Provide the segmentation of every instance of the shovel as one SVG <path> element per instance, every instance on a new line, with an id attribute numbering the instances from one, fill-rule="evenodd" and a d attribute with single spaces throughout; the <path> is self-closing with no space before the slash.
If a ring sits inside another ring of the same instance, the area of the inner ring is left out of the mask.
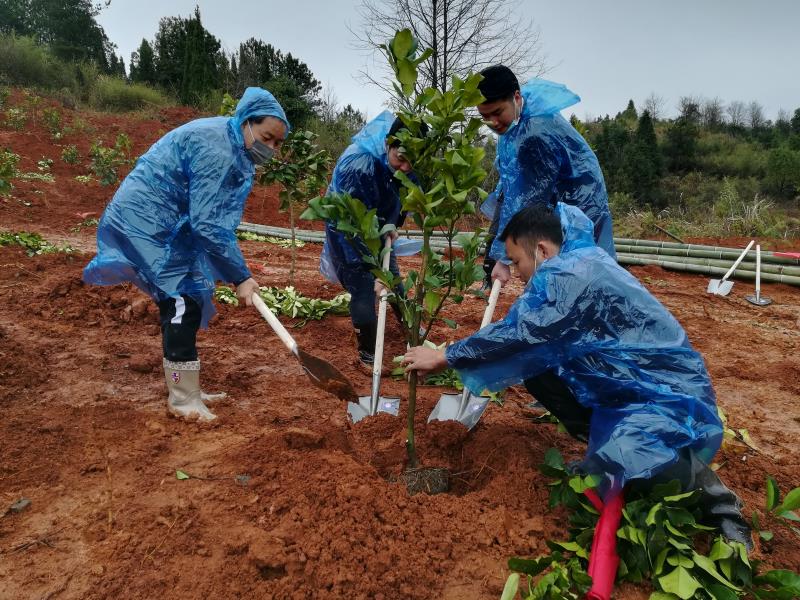
<path id="1" fill-rule="evenodd" d="M 355 399 L 357 395 L 352 385 L 339 370 L 326 361 L 307 353 L 299 347 L 293 338 L 271 310 L 265 304 L 257 292 L 252 295 L 252 303 L 275 332 L 290 352 L 295 355 L 303 369 L 313 385 L 343 400 L 349 401 Z"/>
<path id="2" fill-rule="evenodd" d="M 386 320 L 388 290 L 382 288 L 380 295 L 373 368 L 371 395 L 359 397 L 357 402 L 348 402 L 348 413 L 355 424 L 367 416 L 373 416 L 380 412 L 384 412 L 394 416 L 398 415 L 400 398 L 384 397 L 379 395 L 384 345 L 384 336 Z M 382 267 L 384 271 L 388 270 L 391 251 L 391 240 L 387 237 L 385 244 L 386 251 L 383 258 Z"/>
<path id="3" fill-rule="evenodd" d="M 754 244 L 754 240 L 751 241 L 737 259 L 721 280 L 710 280 L 707 288 L 707 292 L 716 295 L 727 296 L 730 292 L 733 286 L 734 282 L 728 280 Z"/>
<path id="4" fill-rule="evenodd" d="M 755 295 L 746 296 L 746 300 L 752 304 L 759 306 L 766 306 L 772 303 L 772 300 L 766 297 L 761 297 L 760 272 L 761 264 L 760 245 L 756 245 L 756 267 L 755 290 Z"/>
<path id="5" fill-rule="evenodd" d="M 488 405 L 489 398 L 473 395 L 465 385 L 462 394 L 443 394 L 428 418 L 428 422 L 435 420 L 452 420 L 461 422 L 469 431 L 475 426 Z M 499 279 L 494 279 L 488 303 L 484 313 L 480 328 L 486 327 L 491 321 L 498 299 L 502 284 Z"/>

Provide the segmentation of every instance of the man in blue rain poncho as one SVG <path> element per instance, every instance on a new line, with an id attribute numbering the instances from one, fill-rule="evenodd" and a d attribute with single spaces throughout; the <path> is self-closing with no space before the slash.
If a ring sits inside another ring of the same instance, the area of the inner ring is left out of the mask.
<path id="1" fill-rule="evenodd" d="M 422 347 L 413 348 L 404 356 L 409 369 L 428 371 L 454 367 L 473 394 L 521 383 L 562 422 L 570 434 L 589 443 L 580 470 L 604 476 L 604 490 L 621 490 L 626 484 L 643 485 L 652 480 L 680 480 L 686 489 L 703 488 L 705 514 L 728 538 L 750 544 L 749 528 L 740 514 L 741 503 L 707 466 L 721 444 L 722 432 L 714 392 L 701 356 L 693 349 L 678 321 L 634 278 L 593 241 L 593 224 L 579 209 L 559 202 L 555 211 L 544 205 L 528 206 L 512 218 L 500 237 L 527 287 L 503 319 L 440 351 Z"/>
<path id="2" fill-rule="evenodd" d="M 385 224 L 401 225 L 405 216 L 402 212 L 399 193 L 401 183 L 393 176 L 396 170 L 410 175 L 413 168 L 400 152 L 400 142 L 396 140 L 390 144 L 386 139 L 405 127 L 402 121 L 389 111 L 384 111 L 352 138 L 352 143 L 339 158 L 334 169 L 328 193 L 347 193 L 359 200 L 369 209 L 376 209 L 381 228 Z M 370 272 L 371 267 L 364 262 L 362 256 L 368 252 L 356 240 L 350 241 L 345 235 L 337 230 L 334 223 L 328 222 L 326 226 L 326 238 L 321 259 L 321 271 L 329 280 L 340 283 L 351 295 L 350 307 L 351 319 L 356 333 L 360 364 L 371 370 L 374 359 L 377 322 L 375 310 L 376 291 L 375 278 Z M 394 251 L 390 259 L 390 270 L 398 277 L 399 273 Z M 397 239 L 397 232 L 393 231 L 389 235 L 393 241 Z"/>
<path id="3" fill-rule="evenodd" d="M 98 254 L 84 270 L 84 281 L 91 284 L 110 285 L 130 281 L 151 296 L 158 305 L 161 323 L 165 379 L 169 391 L 168 409 L 173 415 L 210 420 L 215 418 L 204 403 L 221 398 L 224 394 L 205 395 L 200 388 L 196 335 L 199 327 L 206 327 L 215 310 L 212 301 L 215 282 L 219 280 L 235 284 L 238 297 L 248 306 L 259 285 L 252 277 L 237 243 L 235 232 L 241 218 L 245 201 L 252 187 L 256 165 L 267 162 L 288 134 L 289 124 L 282 108 L 270 93 L 260 88 L 247 88 L 233 116 L 198 119 L 169 132 L 140 157 L 135 167 L 122 183 L 101 218 L 97 234 Z"/>
<path id="4" fill-rule="evenodd" d="M 553 206 L 559 201 L 579 207 L 594 223 L 593 238 L 612 258 L 616 258 L 613 241 L 612 222 L 604 179 L 597 158 L 582 136 L 561 116 L 560 111 L 579 102 L 580 98 L 564 86 L 538 78 L 530 81 L 520 88 L 517 78 L 508 67 L 497 65 L 483 70 L 479 89 L 486 99 L 477 109 L 493 131 L 499 135 L 495 165 L 499 174 L 499 184 L 481 208 L 493 220 L 484 265 L 488 277 L 507 282 L 511 276 L 503 244 L 493 236 L 503 231 L 512 217 L 524 207 L 533 204 L 545 204 Z"/>

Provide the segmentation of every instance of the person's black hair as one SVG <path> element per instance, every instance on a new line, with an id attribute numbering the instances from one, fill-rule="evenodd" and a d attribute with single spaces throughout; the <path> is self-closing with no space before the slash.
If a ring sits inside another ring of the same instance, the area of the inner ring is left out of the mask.
<path id="1" fill-rule="evenodd" d="M 495 65 L 484 69 L 480 72 L 483 78 L 478 85 L 479 90 L 486 100 L 483 102 L 494 102 L 500 100 L 510 100 L 520 88 L 517 78 L 509 68 L 504 65 Z"/>
<path id="2" fill-rule="evenodd" d="M 387 135 L 387 138 L 396 135 L 397 132 L 401 130 L 408 130 L 408 128 L 399 116 L 393 122 Z M 420 133 L 423 137 L 428 134 L 429 129 L 426 123 L 422 122 L 420 125 Z M 400 140 L 396 139 L 390 143 L 390 147 L 395 148 L 400 146 L 401 144 Z"/>
<path id="3" fill-rule="evenodd" d="M 251 117 L 247 119 L 247 122 L 253 124 L 261 124 L 266 117 L 267 116 L 259 116 L 255 117 Z"/>
<path id="4" fill-rule="evenodd" d="M 539 241 L 548 241 L 560 247 L 563 242 L 563 236 L 560 219 L 554 208 L 546 204 L 535 204 L 525 207 L 513 216 L 499 237 L 500 241 L 504 242 L 509 239 L 515 243 L 525 247 L 529 254 L 533 256 L 533 250 Z"/>

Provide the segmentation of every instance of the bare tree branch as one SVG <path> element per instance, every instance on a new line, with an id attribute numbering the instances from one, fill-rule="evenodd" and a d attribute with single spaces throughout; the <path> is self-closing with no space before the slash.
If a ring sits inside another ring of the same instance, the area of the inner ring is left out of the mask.
<path id="1" fill-rule="evenodd" d="M 364 52 L 366 62 L 359 75 L 364 82 L 378 87 L 393 94 L 391 84 L 392 76 L 385 62 L 376 50 L 379 45 L 387 42 L 398 29 L 409 28 L 422 47 L 433 50 L 431 57 L 419 66 L 420 86 L 446 90 L 453 75 L 463 77 L 470 73 L 501 62 L 512 69 L 521 81 L 544 74 L 547 70 L 546 58 L 542 52 L 540 32 L 531 21 L 519 20 L 519 14 L 522 0 L 363 0 L 358 10 L 362 26 L 357 30 L 349 28 L 355 39 L 354 46 Z"/>

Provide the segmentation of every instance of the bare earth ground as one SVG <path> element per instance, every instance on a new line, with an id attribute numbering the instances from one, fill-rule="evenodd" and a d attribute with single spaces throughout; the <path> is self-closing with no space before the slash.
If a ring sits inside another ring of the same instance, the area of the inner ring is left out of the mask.
<path id="1" fill-rule="evenodd" d="M 384 415 L 351 426 L 341 402 L 313 388 L 255 310 L 225 306 L 199 340 L 204 382 L 209 391 L 225 390 L 230 397 L 213 407 L 220 419 L 207 426 L 167 418 L 156 310 L 134 287 L 94 288 L 82 285 L 80 275 L 94 248 L 94 228 L 73 229 L 88 211 L 99 215 L 114 190 L 73 180 L 87 168 L 66 166 L 44 129 L 19 133 L 0 129 L 0 144 L 24 156 L 19 169 L 32 172 L 43 155 L 53 158 L 56 183 L 18 182 L 11 198 L 0 200 L 1 229 L 38 231 L 53 241 L 67 241 L 87 253 L 28 257 L 19 248 L 0 248 L 0 514 L 21 496 L 32 500 L 27 510 L 0 517 L 0 598 L 407 598 L 498 599 L 507 574 L 506 558 L 546 552 L 545 540 L 566 536 L 564 513 L 547 509 L 547 479 L 536 470 L 548 448 L 556 446 L 569 457 L 578 457 L 583 449 L 549 424 L 535 424 L 525 407 L 528 397 L 512 389 L 503 407 L 492 405 L 469 435 L 456 425 L 424 423 L 443 388 L 423 388 L 417 419 L 420 455 L 426 464 L 446 466 L 455 474 L 452 494 L 409 497 L 403 487 L 390 481 L 404 468 L 404 401 L 399 420 Z M 720 402 L 734 428 L 747 428 L 760 451 L 739 447 L 719 453 L 720 475 L 745 501 L 747 514 L 762 510 L 765 476 L 774 475 L 783 490 L 800 485 L 800 358 L 800 290 L 767 284 L 763 292 L 776 303 L 760 310 L 743 300 L 751 286 L 740 282 L 728 298 L 707 296 L 705 278 L 648 267 L 632 270 L 677 317 L 707 361 Z M 189 110 L 173 110 L 142 117 L 83 116 L 90 128 L 59 143 L 77 143 L 83 155 L 97 135 L 112 142 L 117 128 L 130 134 L 137 155 L 166 131 L 194 116 Z M 301 345 L 336 364 L 365 395 L 371 382 L 357 368 L 349 319 L 335 316 L 293 331 Z M 287 285 L 289 250 L 249 241 L 242 245 L 261 285 Z M 775 539 L 761 543 L 755 554 L 771 566 L 800 570 L 800 540 L 780 524 L 769 522 Z M 317 274 L 318 245 L 301 249 L 297 287 L 308 295 L 331 297 L 339 292 Z M 437 341 L 465 336 L 477 327 L 484 305 L 471 297 L 449 314 L 461 327 L 436 333 Z M 260 189 L 251 196 L 245 220 L 283 225 L 274 194 Z M 390 319 L 387 357 L 402 353 L 396 324 Z M 650 590 L 626 584 L 616 597 L 643 600 Z M 503 314 L 521 288 L 517 285 L 503 293 L 497 315 Z M 382 392 L 406 398 L 404 383 L 388 380 Z M 177 481 L 176 468 L 193 477 Z"/>

